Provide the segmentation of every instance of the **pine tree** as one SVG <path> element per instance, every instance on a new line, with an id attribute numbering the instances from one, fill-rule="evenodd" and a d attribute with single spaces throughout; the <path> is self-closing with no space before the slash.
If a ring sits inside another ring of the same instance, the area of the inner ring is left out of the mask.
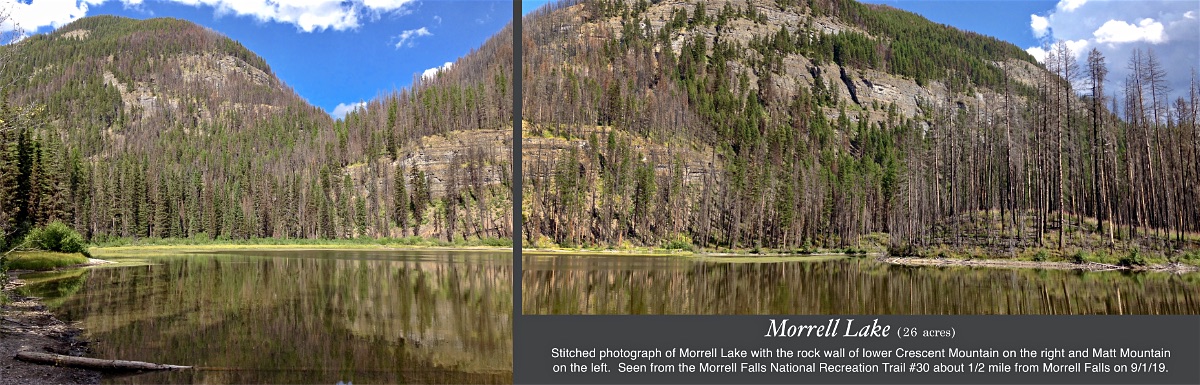
<path id="1" fill-rule="evenodd" d="M 403 167 L 397 164 L 393 179 L 393 201 L 392 220 L 400 229 L 402 234 L 408 228 L 409 220 L 409 195 L 406 186 L 406 179 L 404 174 Z"/>
<path id="2" fill-rule="evenodd" d="M 205 211 L 204 215 L 205 225 L 205 230 L 211 238 L 215 238 L 219 237 L 221 231 L 220 226 L 221 221 L 219 207 L 221 207 L 214 192 L 215 188 L 211 183 L 205 186 L 203 190 Z"/>
<path id="3" fill-rule="evenodd" d="M 42 147 L 39 161 L 43 176 L 40 181 L 41 185 L 39 189 L 41 193 L 41 224 L 44 225 L 56 221 L 70 222 L 66 212 L 67 204 L 67 178 L 65 174 L 59 146 L 52 136 L 48 136 Z"/>
<path id="4" fill-rule="evenodd" d="M 397 158 L 398 145 L 395 132 L 397 115 L 397 104 L 394 100 L 389 102 L 387 124 L 384 128 L 385 132 L 387 152 L 391 160 L 395 161 Z"/>
<path id="5" fill-rule="evenodd" d="M 367 233 L 367 211 L 365 202 L 362 197 L 357 197 L 355 200 L 355 225 L 357 237 L 365 237 Z"/>
<path id="6" fill-rule="evenodd" d="M 355 196 L 354 189 L 350 175 L 347 173 L 343 175 L 343 183 L 338 195 L 338 200 L 342 203 L 341 218 L 343 224 L 342 233 L 342 238 L 349 238 L 354 237 L 354 232 L 357 225 L 355 221 L 356 217 L 353 197 Z"/>
<path id="7" fill-rule="evenodd" d="M 149 207 L 149 191 L 146 180 L 146 173 L 147 167 L 144 158 L 138 169 L 133 174 L 134 182 L 130 193 L 134 204 L 135 214 L 134 212 L 135 232 L 136 237 L 143 237 L 150 236 L 150 227 L 151 215 Z"/>
<path id="8" fill-rule="evenodd" d="M 410 208 L 412 215 L 412 227 L 414 235 L 419 235 L 420 226 L 425 222 L 425 212 L 430 202 L 429 189 L 424 171 L 419 169 L 415 163 L 411 167 L 410 174 L 412 189 L 412 193 L 410 201 Z"/>
<path id="9" fill-rule="evenodd" d="M 159 174 L 157 189 L 157 197 L 154 203 L 154 227 L 153 236 L 163 238 L 170 236 L 171 232 L 171 210 L 170 195 L 165 174 Z"/>
<path id="10" fill-rule="evenodd" d="M 45 198 L 49 192 L 47 189 L 51 184 L 45 174 L 42 158 L 43 151 L 39 142 L 31 138 L 32 145 L 32 149 L 30 157 L 30 169 L 27 183 L 29 187 L 26 204 L 28 213 L 27 218 L 31 226 L 44 226 L 47 222 L 47 209 L 45 203 Z"/>
<path id="11" fill-rule="evenodd" d="M 17 219 L 20 209 L 20 205 L 17 199 L 18 186 L 17 182 L 20 176 L 18 153 L 18 143 L 16 139 L 16 131 L 15 122 L 2 98 L 0 98 L 0 244 L 3 244 L 5 239 L 16 235 Z"/>

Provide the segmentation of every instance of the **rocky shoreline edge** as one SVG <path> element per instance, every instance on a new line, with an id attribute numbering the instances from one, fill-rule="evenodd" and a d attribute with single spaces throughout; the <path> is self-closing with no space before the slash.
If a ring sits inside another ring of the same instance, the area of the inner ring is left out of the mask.
<path id="1" fill-rule="evenodd" d="M 62 321 L 55 317 L 38 298 L 21 296 L 16 289 L 24 285 L 15 272 L 8 272 L 8 281 L 0 291 L 0 295 L 5 296 L 9 301 L 0 308 L 0 385 L 12 385 L 38 383 L 69 384 L 98 384 L 101 378 L 100 373 L 96 371 L 64 367 L 43 365 L 19 361 L 14 358 L 18 352 L 25 351 L 45 352 L 73 356 L 81 356 L 88 351 L 88 342 L 82 339 L 82 329 L 74 325 Z"/>

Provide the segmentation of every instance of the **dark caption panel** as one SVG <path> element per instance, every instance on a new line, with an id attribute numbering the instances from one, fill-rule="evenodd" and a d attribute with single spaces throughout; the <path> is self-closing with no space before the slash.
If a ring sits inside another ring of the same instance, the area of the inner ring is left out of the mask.
<path id="1" fill-rule="evenodd" d="M 1089 383 L 1200 384 L 1200 316 L 524 316 L 515 326 L 521 341 L 516 350 L 516 383 L 1038 383 L 1084 384 Z"/>

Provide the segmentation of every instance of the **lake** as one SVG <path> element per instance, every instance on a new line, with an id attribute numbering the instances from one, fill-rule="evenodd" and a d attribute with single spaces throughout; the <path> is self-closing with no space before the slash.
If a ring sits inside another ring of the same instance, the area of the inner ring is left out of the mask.
<path id="1" fill-rule="evenodd" d="M 717 258 L 637 256 L 537 256 L 523 256 L 522 302 L 523 314 L 926 314 L 1200 314 L 1200 274 L 1175 275 L 1166 273 L 1094 272 L 1055 270 L 952 267 L 919 267 L 892 265 L 869 258 L 764 258 L 767 262 L 750 262 L 745 258 L 724 260 Z"/>
<path id="2" fill-rule="evenodd" d="M 198 366 L 202 369 L 104 378 L 105 383 L 466 383 L 487 384 L 512 383 L 512 253 L 439 251 L 322 251 L 259 251 L 137 256 L 144 264 L 25 275 L 27 295 L 43 296 L 51 310 L 65 321 L 79 321 L 92 348 L 91 357 Z M 109 258 L 119 262 L 135 259 Z"/>

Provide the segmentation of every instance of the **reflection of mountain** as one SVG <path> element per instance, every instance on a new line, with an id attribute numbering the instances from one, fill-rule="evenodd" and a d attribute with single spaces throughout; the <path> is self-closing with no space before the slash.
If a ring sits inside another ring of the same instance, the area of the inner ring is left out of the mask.
<path id="1" fill-rule="evenodd" d="M 812 262 L 745 263 L 706 262 L 680 258 L 602 257 L 561 256 L 525 258 L 522 287 L 523 310 L 527 314 L 1200 314 L 1200 275 L 1138 274 L 1017 269 L 923 268 L 890 265 L 867 259 L 840 259 Z"/>
<path id="2" fill-rule="evenodd" d="M 90 338 L 95 339 L 94 356 L 181 363 L 216 368 L 192 373 L 178 373 L 122 379 L 141 382 L 330 382 L 511 383 L 511 303 L 511 260 L 490 255 L 428 256 L 424 259 L 376 258 L 342 255 L 333 259 L 293 251 L 285 257 L 235 256 L 194 256 L 162 259 L 162 265 L 94 270 L 84 290 L 60 309 L 69 319 L 83 321 Z"/>

